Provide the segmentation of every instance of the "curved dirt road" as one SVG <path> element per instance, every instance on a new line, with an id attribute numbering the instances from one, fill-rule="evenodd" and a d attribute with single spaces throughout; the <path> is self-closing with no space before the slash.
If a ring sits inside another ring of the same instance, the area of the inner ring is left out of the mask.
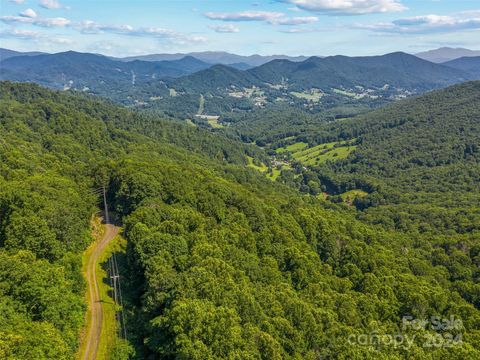
<path id="1" fill-rule="evenodd" d="M 94 244 L 96 245 L 88 259 L 86 272 L 88 287 L 90 296 L 89 297 L 89 327 L 83 341 L 86 342 L 85 351 L 80 359 L 85 360 L 95 360 L 101 337 L 103 316 L 103 312 L 96 272 L 98 260 L 100 255 L 111 240 L 113 240 L 119 231 L 119 227 L 111 224 L 105 224 L 105 232 L 102 238 Z"/>

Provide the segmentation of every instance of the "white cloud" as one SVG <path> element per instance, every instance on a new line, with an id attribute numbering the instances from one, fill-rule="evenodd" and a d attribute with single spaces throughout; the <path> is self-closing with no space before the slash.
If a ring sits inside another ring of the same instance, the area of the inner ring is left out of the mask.
<path id="1" fill-rule="evenodd" d="M 72 23 L 71 27 L 85 34 L 112 33 L 122 35 L 157 38 L 155 39 L 161 39 L 170 43 L 179 44 L 188 44 L 203 43 L 207 41 L 206 37 L 195 35 L 196 36 L 182 33 L 169 29 L 157 27 L 148 27 L 134 28 L 133 26 L 125 24 L 103 24 L 88 20 L 73 24 Z"/>
<path id="2" fill-rule="evenodd" d="M 469 10 L 461 11 L 457 13 L 458 16 L 467 17 L 480 17 L 480 9 L 475 9 L 477 10 Z"/>
<path id="3" fill-rule="evenodd" d="M 357 15 L 375 13 L 382 13 L 403 11 L 407 9 L 401 2 L 400 0 L 276 0 L 278 1 L 292 4 L 301 9 L 316 12 L 334 15 Z"/>
<path id="4" fill-rule="evenodd" d="M 313 17 L 294 17 L 280 18 L 272 20 L 271 23 L 277 25 L 295 25 L 310 24 L 318 21 L 318 19 L 319 18 L 311 16 Z"/>
<path id="5" fill-rule="evenodd" d="M 39 5 L 44 8 L 49 9 L 59 9 L 65 7 L 57 0 L 40 0 Z"/>
<path id="6" fill-rule="evenodd" d="M 0 37 L 10 37 L 24 39 L 32 39 L 39 38 L 42 36 L 40 32 L 27 30 L 18 29 L 12 28 L 14 29 L 4 30 L 0 31 Z"/>
<path id="7" fill-rule="evenodd" d="M 11 29 L 5 30 L 0 31 L 0 38 L 13 38 L 17 39 L 24 40 L 34 41 L 38 43 L 51 44 L 69 45 L 74 43 L 71 39 L 63 37 L 52 36 L 51 34 L 44 33 L 36 31 L 27 30 L 12 28 Z"/>
<path id="8" fill-rule="evenodd" d="M 228 24 L 226 25 L 220 25 L 214 26 L 216 25 L 210 25 L 209 28 L 219 33 L 237 33 L 241 30 L 239 28 L 232 24 Z"/>
<path id="9" fill-rule="evenodd" d="M 305 17 L 286 17 L 284 13 L 276 12 L 254 11 L 242 11 L 244 12 L 228 13 L 214 13 L 210 12 L 203 15 L 212 20 L 227 21 L 235 22 L 248 21 L 262 21 L 274 25 L 296 25 L 309 24 L 318 21 L 318 18 L 313 16 Z"/>
<path id="10" fill-rule="evenodd" d="M 20 16 L 25 17 L 32 18 L 36 18 L 37 16 L 37 14 L 33 9 L 29 8 L 19 14 Z"/>
<path id="11" fill-rule="evenodd" d="M 128 32 L 123 33 L 127 35 L 146 37 L 151 37 L 164 40 L 171 43 L 178 45 L 194 44 L 203 43 L 207 42 L 207 38 L 202 36 L 186 34 L 174 31 L 174 30 L 156 27 L 146 27 L 142 28 L 133 29 Z"/>
<path id="12" fill-rule="evenodd" d="M 310 33 L 319 31 L 318 29 L 300 28 L 284 28 L 279 30 L 280 32 L 290 34 L 291 34 Z"/>
<path id="13" fill-rule="evenodd" d="M 242 11 L 244 12 L 228 13 L 218 13 L 208 12 L 203 15 L 212 20 L 229 21 L 270 21 L 277 18 L 285 16 L 283 15 L 285 14 L 277 12 L 257 11 Z"/>
<path id="14" fill-rule="evenodd" d="M 61 17 L 53 18 L 35 18 L 24 16 L 1 16 L 0 19 L 1 22 L 13 24 L 17 23 L 21 23 L 34 25 L 44 27 L 63 27 L 72 24 L 70 20 Z"/>
<path id="15" fill-rule="evenodd" d="M 72 44 L 75 42 L 72 40 L 67 38 L 61 37 L 57 37 L 59 38 L 49 38 L 50 42 L 57 44 L 66 45 Z"/>
<path id="16" fill-rule="evenodd" d="M 418 16 L 396 20 L 391 23 L 400 26 L 408 26 L 429 25 L 452 25 L 456 23 L 456 21 L 453 17 L 449 16 L 427 15 L 423 16 Z"/>
<path id="17" fill-rule="evenodd" d="M 55 18 L 47 18 L 38 20 L 38 25 L 43 26 L 51 27 L 52 26 L 63 27 L 68 25 L 71 24 L 71 21 L 65 18 L 59 17 Z"/>
<path id="18" fill-rule="evenodd" d="M 33 23 L 34 20 L 30 18 L 21 16 L 2 16 L 0 17 L 0 21 L 1 21 L 5 23 Z"/>
<path id="19" fill-rule="evenodd" d="M 145 37 L 149 37 L 163 40 L 168 43 L 181 45 L 186 44 L 192 44 L 203 43 L 207 41 L 205 37 L 197 35 L 192 35 L 179 32 L 169 29 L 157 27 L 144 27 L 136 28 L 130 25 L 124 24 L 103 24 L 88 20 L 80 22 L 73 22 L 68 19 L 60 17 L 54 18 L 48 18 L 32 17 L 22 13 L 22 16 L 0 16 L 0 22 L 14 25 L 23 24 L 32 25 L 42 27 L 68 27 L 85 34 L 111 33 L 121 35 Z"/>
<path id="20" fill-rule="evenodd" d="M 433 14 L 400 19 L 391 22 L 387 22 L 372 24 L 360 24 L 356 26 L 357 28 L 386 33 L 411 34 L 445 33 L 452 32 L 457 32 L 463 30 L 480 30 L 480 13 L 475 17 L 468 17 L 472 14 L 476 16 L 475 12 L 465 12 L 453 14 L 450 16 L 442 16 Z"/>
<path id="21" fill-rule="evenodd" d="M 111 25 L 101 24 L 90 20 L 86 20 L 79 23 L 74 24 L 73 27 L 77 30 L 83 33 L 88 34 L 95 34 L 103 32 L 128 33 L 134 30 L 133 26 L 127 25 Z"/>
<path id="22" fill-rule="evenodd" d="M 302 10 L 295 6 L 293 7 L 289 7 L 288 10 L 294 12 L 302 12 Z"/>

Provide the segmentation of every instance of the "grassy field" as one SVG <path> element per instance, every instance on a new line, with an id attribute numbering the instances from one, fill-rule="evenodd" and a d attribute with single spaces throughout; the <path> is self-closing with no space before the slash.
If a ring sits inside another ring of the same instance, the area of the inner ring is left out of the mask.
<path id="1" fill-rule="evenodd" d="M 334 92 L 341 95 L 349 97 L 351 97 L 357 100 L 362 98 L 366 95 L 360 94 L 358 94 L 353 92 L 349 92 L 344 90 L 338 89 L 333 89 Z"/>
<path id="2" fill-rule="evenodd" d="M 324 95 L 324 93 L 322 92 L 316 91 L 318 92 L 312 91 L 305 91 L 303 92 L 290 92 L 290 94 L 298 98 L 304 99 L 309 101 L 316 102 L 320 101 L 320 100 Z"/>
<path id="3" fill-rule="evenodd" d="M 257 165 L 253 162 L 253 158 L 249 156 L 247 156 L 248 164 L 247 166 L 261 172 L 265 172 L 268 171 L 268 167 L 264 164 L 262 162 L 261 166 Z"/>
<path id="4" fill-rule="evenodd" d="M 264 164 L 262 162 L 261 166 L 257 165 L 253 163 L 253 158 L 248 156 L 247 157 L 248 161 L 248 165 L 247 166 L 258 171 L 262 173 L 269 179 L 273 181 L 274 181 L 280 176 L 281 172 L 281 170 L 277 168 L 273 168 L 271 173 L 269 172 L 269 168 Z M 290 166 L 283 166 L 282 169 L 286 169 L 291 167 Z"/>
<path id="5" fill-rule="evenodd" d="M 219 122 L 219 116 L 209 116 L 205 119 L 207 119 L 207 121 L 212 128 L 223 128 L 224 126 L 220 123 Z"/>
<path id="6" fill-rule="evenodd" d="M 326 162 L 327 161 L 334 161 L 343 159 L 347 157 L 356 147 L 355 145 L 350 145 L 346 142 L 332 142 L 318 145 L 314 147 L 309 148 L 294 152 L 292 155 L 294 159 L 300 162 L 305 165 L 318 165 Z"/>
<path id="7" fill-rule="evenodd" d="M 279 154 L 283 153 L 288 151 L 293 153 L 296 152 L 300 151 L 304 149 L 308 146 L 308 144 L 303 142 L 299 142 L 292 144 L 285 147 L 281 147 L 276 149 L 276 152 Z"/>
<path id="8" fill-rule="evenodd" d="M 202 115 L 204 110 L 205 103 L 205 99 L 203 95 L 201 94 L 199 98 L 199 109 L 198 107 L 197 115 Z"/>
<path id="9" fill-rule="evenodd" d="M 273 168 L 271 174 L 269 173 L 266 174 L 267 178 L 268 178 L 273 181 L 274 181 L 280 176 L 281 172 L 282 171 L 276 168 Z"/>

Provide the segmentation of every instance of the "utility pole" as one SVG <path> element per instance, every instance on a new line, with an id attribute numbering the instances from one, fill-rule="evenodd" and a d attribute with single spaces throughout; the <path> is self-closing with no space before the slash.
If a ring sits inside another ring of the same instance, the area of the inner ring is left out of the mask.
<path id="1" fill-rule="evenodd" d="M 120 325 L 119 332 L 119 336 L 127 340 L 127 333 L 124 314 L 123 313 L 123 302 L 121 290 L 121 281 L 116 257 L 114 252 L 109 259 L 109 270 L 110 284 L 112 288 L 113 292 L 113 296 L 115 307 L 120 306 L 120 311 L 115 310 L 115 315 L 117 323 Z M 105 223 L 108 224 L 110 223 L 107 202 L 105 184 L 103 187 L 103 194 Z"/>
<path id="2" fill-rule="evenodd" d="M 105 223 L 108 224 L 110 223 L 109 218 L 107 202 L 106 196 L 106 192 L 105 185 L 103 185 L 103 191 L 104 209 Z"/>

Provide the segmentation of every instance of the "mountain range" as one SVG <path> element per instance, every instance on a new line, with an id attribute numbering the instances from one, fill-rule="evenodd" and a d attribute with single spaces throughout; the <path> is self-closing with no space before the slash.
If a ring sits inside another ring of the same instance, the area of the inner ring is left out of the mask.
<path id="1" fill-rule="evenodd" d="M 289 60 L 295 62 L 300 62 L 306 60 L 309 56 L 266 55 L 241 55 L 218 51 L 205 51 L 203 52 L 177 53 L 171 54 L 167 53 L 151 54 L 123 57 L 110 57 L 111 59 L 126 62 L 135 60 L 148 61 L 168 61 L 179 60 L 185 57 L 192 56 L 206 63 L 228 65 L 240 69 L 245 69 L 262 65 L 273 60 Z M 414 54 L 413 55 L 428 61 L 436 63 L 442 63 L 463 57 L 473 57 L 480 56 L 480 50 L 472 50 L 464 48 L 457 48 L 443 47 L 440 48 Z M 33 56 L 46 53 L 37 51 L 27 52 L 22 52 L 0 48 L 0 61 L 11 57 L 28 55 Z"/>
<path id="2" fill-rule="evenodd" d="M 121 58 L 119 59 L 124 61 L 139 60 L 148 61 L 177 60 L 187 56 L 191 56 L 210 64 L 221 64 L 236 67 L 246 67 L 244 66 L 252 67 L 259 66 L 271 61 L 279 59 L 294 61 L 302 61 L 307 59 L 307 56 L 295 56 L 277 55 L 263 56 L 258 54 L 246 56 L 223 52 L 208 51 L 206 52 L 198 52 L 169 54 L 153 54 Z"/>
<path id="3" fill-rule="evenodd" d="M 334 56 L 324 58 L 312 57 L 300 62 L 294 62 L 287 60 L 275 60 L 260 66 L 244 71 L 237 70 L 221 65 L 214 66 L 196 73 L 174 80 L 170 85 L 179 91 L 194 92 L 219 92 L 229 89 L 255 86 L 259 87 L 286 86 L 289 90 L 300 91 L 316 88 L 325 91 L 335 88 L 343 88 L 348 89 L 356 86 L 380 88 L 385 87 L 405 88 L 411 91 L 421 92 L 465 81 L 475 77 L 469 72 L 439 64 L 435 64 L 405 53 L 398 52 L 381 56 L 361 57 Z"/>
<path id="4" fill-rule="evenodd" d="M 341 56 L 311 57 L 304 60 L 275 59 L 251 69 L 245 62 L 238 62 L 233 66 L 210 63 L 192 56 L 185 56 L 176 60 L 177 54 L 168 56 L 168 60 L 153 61 L 116 59 L 102 55 L 70 51 L 53 54 L 18 53 L 3 49 L 1 53 L 8 57 L 0 62 L 0 79 L 24 82 L 34 82 L 51 88 L 80 90 L 103 96 L 128 105 L 144 105 L 154 102 L 156 106 L 171 107 L 173 98 L 164 105 L 160 100 L 180 95 L 175 101 L 177 108 L 188 101 L 190 109 L 199 108 L 198 99 L 200 95 L 210 95 L 208 103 L 216 102 L 211 96 L 219 96 L 224 99 L 222 107 L 230 111 L 239 105 L 233 98 L 241 99 L 245 108 L 245 101 L 260 106 L 275 102 L 279 99 L 307 104 L 312 93 L 342 96 L 349 101 L 365 99 L 396 99 L 463 82 L 480 78 L 480 66 L 478 58 L 467 58 L 443 64 L 437 64 L 406 53 L 397 52 L 380 56 L 354 57 Z M 205 55 L 204 60 L 215 61 L 239 61 L 243 60 L 227 53 L 198 53 Z"/>
<path id="5" fill-rule="evenodd" d="M 149 62 L 137 60 L 126 62 L 115 60 L 101 55 L 69 51 L 61 53 L 32 56 L 27 55 L 11 57 L 0 62 L 0 78 L 9 80 L 34 82 L 54 88 L 73 88 L 81 89 L 85 88 L 92 89 L 104 85 L 120 87 L 131 86 L 138 82 L 155 79 L 184 76 L 212 66 L 190 56 L 185 57 L 178 60 L 168 61 Z"/>
<path id="6" fill-rule="evenodd" d="M 472 74 L 479 79 L 480 75 L 480 56 L 476 56 L 478 57 L 464 57 L 452 60 L 448 62 L 444 63 L 444 65 L 464 71 L 468 72 Z"/>
<path id="7" fill-rule="evenodd" d="M 39 52 L 20 52 L 3 48 L 0 48 L 0 61 L 6 60 L 6 59 L 19 56 L 34 56 L 43 54 L 45 53 Z"/>
<path id="8" fill-rule="evenodd" d="M 444 47 L 415 54 L 417 57 L 436 63 L 442 63 L 463 57 L 473 57 L 480 56 L 480 50 L 473 50 L 462 48 L 457 48 Z"/>

